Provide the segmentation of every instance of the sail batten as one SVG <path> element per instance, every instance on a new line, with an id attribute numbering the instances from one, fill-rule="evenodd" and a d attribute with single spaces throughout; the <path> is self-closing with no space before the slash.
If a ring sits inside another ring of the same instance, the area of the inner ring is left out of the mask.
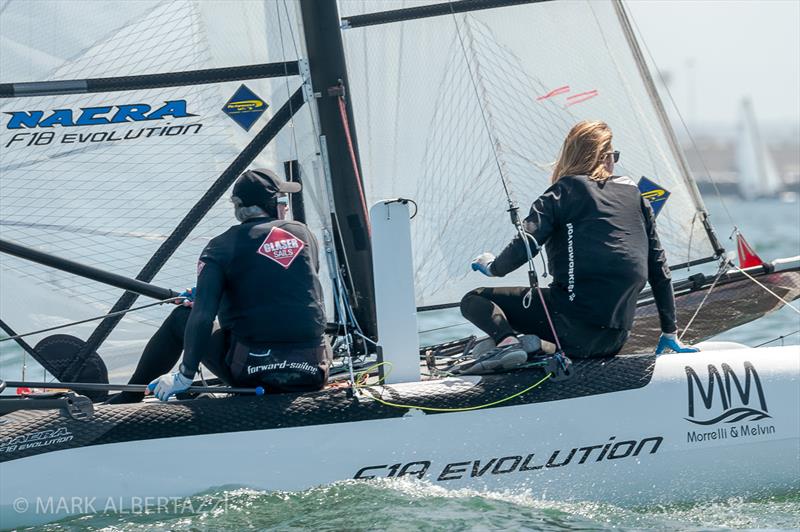
<path id="1" fill-rule="evenodd" d="M 124 91 L 172 87 L 180 87 L 199 84 L 204 84 L 288 76 L 299 74 L 298 61 L 283 62 L 236 66 L 200 70 L 108 78 L 96 78 L 73 80 L 23 82 L 0 84 L 0 98 L 25 97 L 88 93 Z"/>
<path id="2" fill-rule="evenodd" d="M 442 0 L 438 3 L 430 1 L 420 0 L 417 5 L 391 10 L 371 12 L 342 18 L 342 28 L 346 29 L 393 23 L 423 18 L 436 17 L 479 10 L 492 9 L 523 4 L 547 2 L 555 0 L 458 0 L 452 1 Z"/>

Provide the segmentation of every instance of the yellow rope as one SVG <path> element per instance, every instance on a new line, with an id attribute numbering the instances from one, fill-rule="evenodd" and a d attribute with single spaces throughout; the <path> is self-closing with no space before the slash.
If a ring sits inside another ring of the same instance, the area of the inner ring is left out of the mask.
<path id="1" fill-rule="evenodd" d="M 458 408 L 446 408 L 426 407 L 422 406 L 401 404 L 385 401 L 375 396 L 370 393 L 371 398 L 383 405 L 393 407 L 407 409 L 414 409 L 433 412 L 460 412 L 476 410 L 492 406 L 506 402 L 522 395 L 538 387 L 551 377 L 553 373 L 548 373 L 539 381 L 525 389 L 512 395 L 496 401 L 489 403 L 475 406 Z M 360 389 L 361 385 L 356 387 Z"/>
<path id="2" fill-rule="evenodd" d="M 365 384 L 370 372 L 382 366 L 387 366 L 388 370 L 381 379 L 380 377 L 376 384 L 379 384 L 387 379 L 391 372 L 393 368 L 393 363 L 386 361 L 388 362 L 383 362 L 377 363 L 360 372 L 356 374 L 355 380 L 357 389 L 361 388 Z"/>

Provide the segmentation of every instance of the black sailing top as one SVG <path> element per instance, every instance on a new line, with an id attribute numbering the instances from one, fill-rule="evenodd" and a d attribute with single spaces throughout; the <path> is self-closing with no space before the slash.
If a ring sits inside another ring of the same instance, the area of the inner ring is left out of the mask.
<path id="1" fill-rule="evenodd" d="M 638 294 L 649 280 L 657 306 L 662 331 L 668 333 L 676 332 L 675 305 L 670 273 L 665 254 L 658 239 L 653 212 L 647 200 L 643 199 L 636 184 L 629 177 L 613 177 L 604 182 L 592 180 L 585 176 L 564 176 L 551 186 L 533 204 L 524 224 L 534 256 L 544 244 L 553 280 L 550 286 L 554 311 L 588 324 L 626 330 L 632 329 Z M 527 256 L 522 239 L 518 235 L 500 254 L 491 265 L 493 275 L 504 276 L 527 262 Z"/>
<path id="2" fill-rule="evenodd" d="M 322 290 L 318 277 L 318 245 L 314 236 L 303 223 L 295 221 L 286 221 L 263 217 L 249 220 L 231 228 L 210 241 L 202 253 L 198 265 L 197 294 L 185 333 L 184 372 L 194 374 L 202 358 L 204 346 L 208 345 L 214 318 L 217 314 L 220 326 L 230 330 L 235 340 L 250 346 L 271 347 L 320 346 L 326 324 Z"/>

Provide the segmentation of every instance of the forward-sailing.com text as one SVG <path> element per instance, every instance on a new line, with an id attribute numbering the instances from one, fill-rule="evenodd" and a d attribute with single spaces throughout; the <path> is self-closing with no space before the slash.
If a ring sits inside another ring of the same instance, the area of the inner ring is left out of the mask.
<path id="1" fill-rule="evenodd" d="M 54 514 L 81 514 L 104 513 L 127 514 L 194 514 L 228 509 L 228 498 L 226 493 L 223 497 L 204 498 L 155 496 L 100 497 L 40 497 L 30 498 L 20 497 L 14 500 L 12 507 L 17 513 Z"/>

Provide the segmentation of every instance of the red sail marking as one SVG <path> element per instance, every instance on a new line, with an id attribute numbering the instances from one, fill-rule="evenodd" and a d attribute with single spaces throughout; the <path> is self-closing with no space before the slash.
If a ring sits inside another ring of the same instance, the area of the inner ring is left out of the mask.
<path id="1" fill-rule="evenodd" d="M 599 95 L 598 90 L 594 89 L 596 90 L 592 90 L 576 94 L 567 98 L 567 103 L 566 107 L 586 101 Z"/>
<path id="2" fill-rule="evenodd" d="M 747 242 L 741 234 L 741 233 L 736 232 L 737 240 L 737 249 L 740 268 L 746 268 L 763 265 L 763 261 Z"/>
<path id="3" fill-rule="evenodd" d="M 569 92 L 571 86 L 567 85 L 554 89 L 546 94 L 538 97 L 537 100 L 538 101 L 544 100 L 564 93 Z"/>

